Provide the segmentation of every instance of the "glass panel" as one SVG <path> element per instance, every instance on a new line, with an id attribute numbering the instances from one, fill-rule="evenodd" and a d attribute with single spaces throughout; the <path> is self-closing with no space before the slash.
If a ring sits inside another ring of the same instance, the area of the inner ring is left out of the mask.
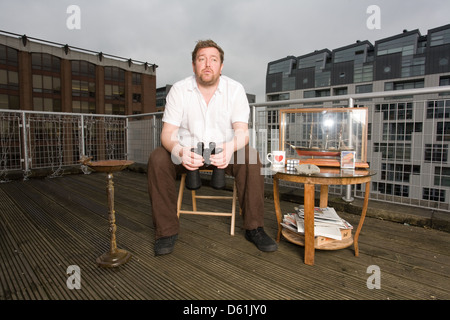
<path id="1" fill-rule="evenodd" d="M 42 76 L 40 75 L 33 75 L 33 92 L 42 92 L 43 85 L 42 80 Z"/>
<path id="2" fill-rule="evenodd" d="M 281 122 L 280 135 L 282 138 L 280 149 L 287 151 L 286 157 L 310 157 L 317 158 L 330 157 L 326 160 L 332 160 L 337 157 L 340 162 L 340 153 L 343 151 L 355 151 L 357 162 L 366 162 L 367 134 L 367 108 L 352 109 L 344 108 L 318 108 L 316 109 L 290 109 L 281 110 Z"/>
<path id="3" fill-rule="evenodd" d="M 51 55 L 47 54 L 42 54 L 42 69 L 48 71 L 52 71 L 52 62 Z"/>
<path id="4" fill-rule="evenodd" d="M 60 78 L 54 77 L 53 80 L 53 93 L 56 94 L 60 94 L 61 92 L 61 87 Z"/>
<path id="5" fill-rule="evenodd" d="M 44 90 L 46 90 L 47 92 L 47 90 L 51 91 L 53 87 L 52 82 L 52 77 L 48 76 L 43 76 L 43 86 Z"/>
<path id="6" fill-rule="evenodd" d="M 4 94 L 0 94 L 0 109 L 8 109 L 8 95 Z"/>
<path id="7" fill-rule="evenodd" d="M 5 70 L 1 70 L 0 68 L 0 85 L 4 85 L 6 87 L 8 83 L 7 71 Z"/>
<path id="8" fill-rule="evenodd" d="M 9 83 L 12 84 L 17 84 L 19 83 L 18 72 L 12 71 L 8 71 Z"/>
<path id="9" fill-rule="evenodd" d="M 34 97 L 33 100 L 33 109 L 37 111 L 43 111 L 43 99 L 39 97 Z"/>
<path id="10" fill-rule="evenodd" d="M 32 68 L 35 69 L 41 69 L 42 67 L 42 60 L 41 56 L 43 56 L 39 53 L 32 53 Z"/>
<path id="11" fill-rule="evenodd" d="M 20 101 L 19 96 L 14 95 L 10 95 L 9 98 L 9 109 L 20 109 Z"/>
<path id="12" fill-rule="evenodd" d="M 44 111 L 49 111 L 49 112 L 53 111 L 53 100 L 50 98 L 44 98 Z"/>

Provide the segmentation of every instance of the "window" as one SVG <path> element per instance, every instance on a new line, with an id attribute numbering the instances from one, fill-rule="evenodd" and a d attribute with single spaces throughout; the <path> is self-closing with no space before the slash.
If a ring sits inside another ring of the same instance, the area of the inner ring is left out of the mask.
<path id="1" fill-rule="evenodd" d="M 309 90 L 311 91 L 304 91 L 303 93 L 303 97 L 306 98 L 314 98 L 315 96 L 315 91 L 313 90 Z"/>
<path id="2" fill-rule="evenodd" d="M 334 91 L 334 95 L 347 95 L 348 91 L 346 86 L 345 88 L 335 88 Z"/>
<path id="3" fill-rule="evenodd" d="M 125 72 L 124 70 L 117 67 L 105 67 L 104 69 L 105 75 L 104 77 L 106 81 L 123 82 L 125 82 Z"/>
<path id="4" fill-rule="evenodd" d="M 133 72 L 132 75 L 132 84 L 135 85 L 141 85 L 141 75 L 142 74 Z"/>
<path id="5" fill-rule="evenodd" d="M 52 72 L 59 73 L 61 65 L 60 58 L 44 53 L 32 53 L 32 69 L 35 70 L 49 71 Z"/>
<path id="6" fill-rule="evenodd" d="M 62 111 L 61 104 L 61 100 L 59 99 L 48 98 L 40 97 L 35 97 L 37 96 L 33 97 L 33 109 L 37 111 L 58 112 Z"/>
<path id="7" fill-rule="evenodd" d="M 125 90 L 124 86 L 115 85 L 109 84 L 105 84 L 105 99 L 108 100 L 125 101 Z"/>
<path id="8" fill-rule="evenodd" d="M 373 81 L 373 66 L 372 64 L 368 65 L 364 65 L 360 64 L 362 65 L 355 65 L 354 70 L 354 82 L 356 83 Z"/>
<path id="9" fill-rule="evenodd" d="M 416 175 L 420 175 L 420 165 L 406 165 L 402 164 L 382 163 L 381 180 L 393 181 L 400 182 L 410 182 L 410 178 L 411 174 Z"/>
<path id="10" fill-rule="evenodd" d="M 411 144 L 407 143 L 374 143 L 373 152 L 381 152 L 383 160 L 392 160 L 411 161 Z"/>
<path id="11" fill-rule="evenodd" d="M 105 112 L 108 114 L 121 115 L 125 114 L 125 106 L 122 104 L 116 104 L 106 103 L 105 106 Z"/>
<path id="12" fill-rule="evenodd" d="M 414 33 L 408 36 L 406 36 L 378 44 L 377 52 L 377 56 L 385 55 L 390 54 L 396 53 L 400 53 L 404 56 L 412 55 L 415 54 L 414 49 L 417 43 L 418 35 Z"/>
<path id="13" fill-rule="evenodd" d="M 289 100 L 290 98 L 290 94 L 288 93 L 281 93 L 283 94 L 279 94 L 269 95 L 268 97 L 268 101 L 274 101 Z"/>
<path id="14" fill-rule="evenodd" d="M 36 93 L 44 93 L 51 94 L 60 95 L 61 91 L 61 87 L 60 78 L 58 77 L 46 76 L 39 74 L 33 74 L 32 78 L 33 82 L 33 92 Z"/>
<path id="15" fill-rule="evenodd" d="M 326 87 L 330 86 L 331 78 L 331 72 L 329 71 L 316 71 L 315 78 L 315 87 Z"/>
<path id="16" fill-rule="evenodd" d="M 386 82 L 385 85 L 385 91 L 399 90 L 403 90 L 420 88 L 424 88 L 424 82 L 423 78 L 418 80 L 408 81 L 390 82 Z"/>
<path id="17" fill-rule="evenodd" d="M 0 89 L 15 90 L 19 90 L 19 85 L 18 72 L 9 70 L 4 70 L 0 69 Z"/>
<path id="18" fill-rule="evenodd" d="M 450 43 L 450 28 L 448 29 L 439 31 L 432 33 L 430 37 L 431 37 L 430 45 L 431 47 L 435 46 L 442 45 Z"/>
<path id="19" fill-rule="evenodd" d="M 401 77 L 404 78 L 408 77 L 421 76 L 425 74 L 425 57 L 421 57 L 415 58 L 411 57 L 403 57 L 402 62 Z"/>
<path id="20" fill-rule="evenodd" d="M 448 154 L 448 145 L 446 144 L 426 144 L 425 147 L 424 156 L 424 160 L 428 162 L 441 162 L 445 163 L 447 162 Z"/>
<path id="21" fill-rule="evenodd" d="M 0 97 L 0 109 L 20 109 L 19 88 L 18 58 L 18 50 L 9 47 L 4 45 L 0 45 L 0 88 L 1 92 Z"/>
<path id="22" fill-rule="evenodd" d="M 72 103 L 72 111 L 75 113 L 95 113 L 96 109 L 96 107 L 95 102 L 78 100 L 73 100 Z"/>
<path id="23" fill-rule="evenodd" d="M 426 118 L 429 119 L 446 119 L 450 118 L 450 100 L 431 100 L 433 101 L 428 101 L 427 105 Z"/>
<path id="24" fill-rule="evenodd" d="M 142 102 L 141 101 L 141 94 L 133 93 L 132 98 L 133 102 L 138 103 Z"/>
<path id="25" fill-rule="evenodd" d="M 405 103 L 393 103 L 375 104 L 375 112 L 383 112 L 383 121 L 392 120 L 396 120 L 413 119 L 413 104 L 410 102 Z M 418 132 L 420 131 L 415 131 Z"/>
<path id="26" fill-rule="evenodd" d="M 422 132 L 422 123 L 399 123 L 393 122 L 395 123 L 383 123 L 383 140 L 386 141 L 390 140 L 391 141 L 411 141 L 413 132 Z"/>
<path id="27" fill-rule="evenodd" d="M 105 106 L 105 112 L 108 114 L 125 115 L 125 71 L 117 67 L 105 67 Z"/>
<path id="28" fill-rule="evenodd" d="M 378 183 L 374 182 L 373 185 L 374 189 L 383 194 L 384 194 L 407 197 L 409 196 L 409 186 L 403 185 L 386 183 L 382 183 L 378 182 Z"/>
<path id="29" fill-rule="evenodd" d="M 450 141 L 450 122 L 437 122 L 436 127 L 436 141 Z"/>
<path id="30" fill-rule="evenodd" d="M 268 74 L 275 74 L 277 73 L 290 74 L 292 69 L 293 61 L 292 59 L 288 60 L 285 60 L 280 62 L 274 63 L 269 65 Z"/>
<path id="31" fill-rule="evenodd" d="M 425 200 L 437 201 L 441 202 L 445 202 L 445 190 L 442 190 L 430 188 L 423 188 L 423 194 L 422 199 Z"/>
<path id="32" fill-rule="evenodd" d="M 439 87 L 440 86 L 446 86 L 450 85 L 450 76 L 444 76 L 440 77 Z"/>
<path id="33" fill-rule="evenodd" d="M 11 48 L 7 46 L 3 45 L 0 44 L 0 65 L 5 65 L 18 67 L 18 50 Z"/>
<path id="34" fill-rule="evenodd" d="M 82 60 L 71 60 L 72 74 L 72 111 L 76 113 L 96 113 L 96 66 L 92 63 Z"/>
<path id="35" fill-rule="evenodd" d="M 17 95 L 0 94 L 0 109 L 20 109 L 19 98 L 19 96 Z"/>
<path id="36" fill-rule="evenodd" d="M 32 81 L 33 109 L 39 111 L 58 112 L 62 110 L 61 103 L 61 78 L 60 80 L 61 63 L 60 58 L 54 56 L 46 53 L 31 53 L 32 65 Z"/>
<path id="37" fill-rule="evenodd" d="M 95 92 L 96 94 L 95 86 L 95 82 L 85 81 L 73 79 L 72 82 L 72 97 L 82 97 L 91 98 L 95 99 Z"/>
<path id="38" fill-rule="evenodd" d="M 450 167 L 435 167 L 434 185 L 439 186 L 441 186 L 450 187 Z"/>
<path id="39" fill-rule="evenodd" d="M 90 63 L 87 61 L 77 60 L 75 60 L 71 62 L 72 72 L 72 76 L 83 77 L 95 78 L 96 75 L 95 70 L 96 68 L 94 64 Z"/>

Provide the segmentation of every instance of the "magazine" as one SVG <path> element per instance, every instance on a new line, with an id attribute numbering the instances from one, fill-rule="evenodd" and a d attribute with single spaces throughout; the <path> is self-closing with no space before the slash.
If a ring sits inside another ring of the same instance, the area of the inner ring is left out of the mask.
<path id="1" fill-rule="evenodd" d="M 337 240 L 342 240 L 342 229 L 353 229 L 352 225 L 340 217 L 337 213 L 334 208 L 326 207 L 328 208 L 322 208 L 314 207 L 314 237 L 324 237 Z M 296 213 L 285 214 L 281 225 L 286 228 L 297 233 L 304 234 L 304 210 L 302 206 L 301 207 L 295 207 Z"/>

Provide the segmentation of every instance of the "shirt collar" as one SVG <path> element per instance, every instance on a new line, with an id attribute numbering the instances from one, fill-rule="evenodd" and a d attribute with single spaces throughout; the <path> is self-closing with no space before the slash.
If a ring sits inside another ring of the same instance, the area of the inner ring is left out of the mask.
<path id="1" fill-rule="evenodd" d="M 225 84 L 222 78 L 222 76 L 220 76 L 219 79 L 219 84 L 216 90 L 217 93 L 223 93 Z M 198 87 L 195 76 L 194 74 L 191 78 L 190 86 L 189 89 L 193 91 L 193 90 L 197 89 L 198 91 Z"/>

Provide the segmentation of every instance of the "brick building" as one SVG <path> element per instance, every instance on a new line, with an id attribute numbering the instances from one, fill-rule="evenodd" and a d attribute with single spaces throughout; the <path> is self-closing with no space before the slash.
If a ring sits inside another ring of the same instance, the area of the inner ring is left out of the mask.
<path id="1" fill-rule="evenodd" d="M 38 111 L 127 115 L 156 112 L 156 65 L 129 59 L 52 42 L 0 31 L 0 109 L 30 110 Z"/>

